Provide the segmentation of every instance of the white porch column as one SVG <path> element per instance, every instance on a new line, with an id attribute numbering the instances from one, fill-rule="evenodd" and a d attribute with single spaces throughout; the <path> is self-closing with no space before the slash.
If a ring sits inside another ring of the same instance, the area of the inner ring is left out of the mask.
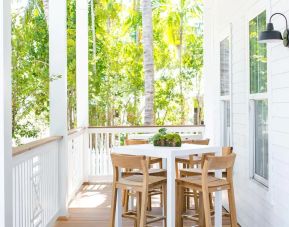
<path id="1" fill-rule="evenodd" d="M 77 0 L 76 3 L 76 76 L 77 110 L 77 127 L 87 127 L 89 123 L 88 114 L 88 0 Z"/>
<path id="2" fill-rule="evenodd" d="M 10 0 L 0 0 L 0 226 L 13 226 L 12 191 L 12 132 L 11 107 L 11 16 L 10 18 L 11 10 L 11 4 Z"/>
<path id="3" fill-rule="evenodd" d="M 68 203 L 68 158 L 67 151 L 68 153 L 67 144 L 67 29 L 66 14 L 67 16 L 66 0 L 49 0 L 49 57 L 50 77 L 61 76 L 61 77 L 50 82 L 50 131 L 51 135 L 59 135 L 63 136 L 63 140 L 60 142 L 59 159 L 59 197 L 60 215 L 65 217 L 68 213 L 67 209 Z"/>
<path id="4" fill-rule="evenodd" d="M 77 127 L 87 127 L 89 124 L 89 119 L 88 96 L 88 0 L 77 0 L 76 3 L 76 85 L 77 107 Z M 88 136 L 89 135 L 85 134 L 83 144 L 83 181 L 87 181 L 88 176 L 89 172 L 89 168 L 88 148 Z"/>

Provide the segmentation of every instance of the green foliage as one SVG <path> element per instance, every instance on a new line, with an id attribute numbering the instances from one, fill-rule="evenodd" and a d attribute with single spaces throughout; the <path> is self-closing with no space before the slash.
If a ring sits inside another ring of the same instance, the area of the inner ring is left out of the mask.
<path id="1" fill-rule="evenodd" d="M 181 138 L 179 134 L 175 133 L 167 133 L 167 129 L 165 128 L 161 128 L 157 134 L 155 134 L 151 139 L 150 137 L 150 142 L 153 143 L 154 146 L 163 146 L 176 147 L 180 147 L 182 143 L 181 142 Z"/>
<path id="2" fill-rule="evenodd" d="M 141 25 L 140 0 L 134 0 L 126 4 L 111 0 L 94 1 L 95 27 L 95 35 L 90 28 L 89 41 L 90 48 L 89 101 L 90 125 L 142 125 L 144 85 L 143 66 L 143 53 L 141 40 L 142 32 Z M 157 125 L 172 124 L 190 124 L 195 123 L 193 119 L 195 99 L 197 98 L 200 110 L 202 107 L 200 99 L 200 83 L 202 75 L 203 57 L 203 36 L 201 19 L 202 15 L 202 1 L 181 1 L 177 4 L 166 0 L 152 0 L 153 10 L 154 59 L 156 72 L 155 85 L 155 115 Z M 96 37 L 96 55 L 93 56 L 93 34 Z M 181 47 L 181 58 L 178 56 Z"/>
<path id="3" fill-rule="evenodd" d="M 12 18 L 12 123 L 14 143 L 19 144 L 25 136 L 26 137 L 35 138 L 42 134 L 48 126 L 49 118 L 49 67 L 48 28 L 43 9 L 42 1 L 38 0 L 39 1 L 32 1 L 28 4 L 27 8 L 13 13 Z"/>
<path id="4" fill-rule="evenodd" d="M 143 125 L 144 96 L 143 50 L 142 42 L 142 19 L 140 9 L 140 0 L 134 0 L 127 2 L 111 0 L 99 0 L 94 2 L 93 8 L 95 17 L 92 25 L 92 15 L 90 6 L 89 19 L 89 121 L 90 125 L 106 126 L 113 125 Z M 202 4 L 201 0 L 190 1 L 184 0 L 173 2 L 166 0 L 153 0 L 153 35 L 155 74 L 155 117 L 157 125 L 172 124 L 194 124 L 194 105 L 202 109 L 200 81 L 202 77 L 203 57 L 203 35 L 201 19 L 202 15 Z M 23 137 L 39 137 L 47 130 L 49 122 L 49 56 L 48 27 L 44 13 L 42 0 L 30 1 L 25 9 L 15 11 L 12 16 L 12 59 L 13 111 L 12 115 L 13 125 L 13 137 L 16 143 L 21 143 Z M 67 63 L 68 123 L 69 129 L 76 127 L 76 10 L 76 0 L 68 0 L 67 5 Z M 57 75 L 54 79 L 61 77 Z"/>
<path id="5" fill-rule="evenodd" d="M 76 127 L 77 125 L 76 101 L 76 0 L 68 0 L 67 3 L 67 84 L 68 112 L 67 114 L 68 118 L 68 129 L 72 129 Z"/>
<path id="6" fill-rule="evenodd" d="M 267 48 L 266 44 L 262 43 L 264 44 L 258 42 L 258 35 L 259 31 L 262 31 L 266 29 L 266 11 L 264 11 L 256 17 L 250 21 L 249 26 L 250 49 L 250 92 L 251 94 L 258 93 L 263 93 L 267 91 Z"/>

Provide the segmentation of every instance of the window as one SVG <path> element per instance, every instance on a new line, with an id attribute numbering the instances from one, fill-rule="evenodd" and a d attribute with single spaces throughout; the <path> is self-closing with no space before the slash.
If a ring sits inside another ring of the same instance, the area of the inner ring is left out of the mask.
<path id="1" fill-rule="evenodd" d="M 229 37 L 224 38 L 220 43 L 220 83 L 221 115 L 221 137 L 222 141 L 221 141 L 223 146 L 230 146 L 231 144 L 231 126 L 230 121 L 231 123 L 230 114 L 230 44 Z"/>
<path id="2" fill-rule="evenodd" d="M 223 114 L 222 118 L 223 118 L 222 124 L 223 130 L 222 128 L 223 133 L 222 131 L 223 139 L 222 137 L 223 146 L 231 146 L 231 135 L 230 130 L 231 132 L 230 115 L 230 101 L 228 100 L 223 100 L 222 103 L 222 110 Z"/>
<path id="3" fill-rule="evenodd" d="M 229 95 L 230 91 L 229 90 L 229 80 L 230 70 L 229 65 L 230 67 L 229 58 L 230 58 L 229 53 L 230 55 L 229 48 L 229 39 L 227 36 L 220 44 L 220 78 L 221 96 L 225 96 Z"/>
<path id="4" fill-rule="evenodd" d="M 262 177 L 266 179 L 268 179 L 268 127 L 267 123 L 268 111 L 268 104 L 267 100 L 258 100 L 256 101 L 255 102 L 255 136 L 255 157 L 254 159 L 255 171 L 257 175 Z"/>
<path id="5" fill-rule="evenodd" d="M 268 184 L 268 111 L 267 88 L 267 51 L 266 44 L 262 44 L 258 43 L 258 35 L 260 31 L 265 29 L 266 25 L 266 12 L 264 11 L 256 17 L 249 22 L 249 38 L 250 82 L 250 127 L 251 129 L 250 138 L 252 138 L 251 148 L 253 155 L 252 154 L 253 159 L 252 163 L 253 171 L 252 177 L 259 182 L 267 186 Z"/>

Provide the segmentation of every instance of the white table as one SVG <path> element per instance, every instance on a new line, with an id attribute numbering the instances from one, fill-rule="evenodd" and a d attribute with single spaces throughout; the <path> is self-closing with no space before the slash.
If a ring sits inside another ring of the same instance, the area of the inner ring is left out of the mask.
<path id="1" fill-rule="evenodd" d="M 143 145 L 120 146 L 112 148 L 112 152 L 120 154 L 137 155 L 142 155 L 162 158 L 167 160 L 167 227 L 175 227 L 175 180 L 176 176 L 175 169 L 175 158 L 195 154 L 201 154 L 211 152 L 217 155 L 221 155 L 221 147 L 207 145 L 203 145 L 183 144 L 182 147 L 156 147 L 151 144 L 145 144 Z M 215 196 L 215 227 L 222 227 L 222 199 L 221 192 L 217 192 Z M 116 227 L 122 227 L 121 208 L 122 210 L 121 194 L 121 190 L 118 190 L 117 200 L 116 219 Z M 221 177 L 221 172 L 220 171 L 216 172 L 216 177 Z"/>
<path id="2" fill-rule="evenodd" d="M 128 139 L 141 140 L 148 140 L 154 136 L 156 134 L 154 133 L 145 133 L 143 134 L 130 134 L 128 135 Z M 197 140 L 199 140 L 203 138 L 202 134 L 195 134 L 183 133 L 179 133 L 180 137 L 181 137 L 182 141 Z"/>

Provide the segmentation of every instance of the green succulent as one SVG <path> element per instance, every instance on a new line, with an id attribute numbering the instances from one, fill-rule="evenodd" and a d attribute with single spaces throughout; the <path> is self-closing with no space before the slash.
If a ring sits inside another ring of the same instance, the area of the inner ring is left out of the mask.
<path id="1" fill-rule="evenodd" d="M 154 144 L 154 146 L 163 146 L 180 147 L 181 145 L 181 138 L 179 134 L 173 133 L 168 133 L 167 135 L 167 129 L 165 128 L 161 128 L 157 134 L 155 134 L 151 139 L 150 137 L 150 142 Z"/>
<path id="2" fill-rule="evenodd" d="M 180 147 L 181 145 L 181 138 L 179 134 L 173 133 L 169 133 L 171 134 L 166 134 L 166 145 L 169 146 L 173 146 Z"/>
<path id="3" fill-rule="evenodd" d="M 165 128 L 161 128 L 160 130 L 159 128 L 159 133 L 163 135 L 166 135 L 167 133 L 167 129 Z"/>

